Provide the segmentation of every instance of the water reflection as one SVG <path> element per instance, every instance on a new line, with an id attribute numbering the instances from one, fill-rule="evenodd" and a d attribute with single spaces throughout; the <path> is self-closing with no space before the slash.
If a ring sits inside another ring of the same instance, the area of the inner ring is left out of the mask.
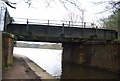
<path id="1" fill-rule="evenodd" d="M 83 66 L 77 64 L 67 63 L 63 63 L 62 68 L 62 73 L 61 78 L 64 79 L 117 79 L 117 75 L 111 72 L 105 71 L 99 69 L 91 68 Z"/>
<path id="2" fill-rule="evenodd" d="M 17 48 L 17 46 L 14 50 L 14 54 L 20 54 L 25 55 L 32 60 L 41 67 L 49 73 L 57 78 L 68 79 L 113 79 L 117 78 L 117 75 L 113 73 L 105 71 L 103 71 L 96 69 L 85 67 L 84 67 L 80 65 L 68 63 L 61 63 L 62 50 L 56 50 L 46 49 L 42 49 L 26 48 Z"/>

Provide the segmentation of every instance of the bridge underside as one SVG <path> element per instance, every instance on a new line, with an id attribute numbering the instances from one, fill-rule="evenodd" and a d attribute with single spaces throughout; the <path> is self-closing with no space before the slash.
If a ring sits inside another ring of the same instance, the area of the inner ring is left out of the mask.
<path id="1" fill-rule="evenodd" d="M 15 34 L 17 36 L 17 40 L 20 41 L 35 41 L 44 42 L 42 41 L 47 42 L 61 42 L 59 43 L 68 42 L 81 42 L 87 40 L 113 40 L 117 38 L 117 31 L 113 30 L 98 29 L 90 28 L 83 28 L 69 27 L 55 26 L 43 25 L 25 24 L 8 24 L 8 25 L 5 31 Z"/>

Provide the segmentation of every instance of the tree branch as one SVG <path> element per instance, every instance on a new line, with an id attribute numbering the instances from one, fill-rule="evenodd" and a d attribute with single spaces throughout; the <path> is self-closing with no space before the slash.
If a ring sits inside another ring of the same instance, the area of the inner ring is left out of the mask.
<path id="1" fill-rule="evenodd" d="M 51 2 L 51 0 L 49 0 L 48 2 L 47 0 L 47 4 L 46 8 L 50 6 Z"/>

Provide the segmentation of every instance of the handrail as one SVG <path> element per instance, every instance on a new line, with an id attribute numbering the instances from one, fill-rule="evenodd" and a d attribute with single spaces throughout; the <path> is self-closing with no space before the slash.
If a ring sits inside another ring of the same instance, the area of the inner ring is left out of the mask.
<path id="1" fill-rule="evenodd" d="M 71 21 L 59 20 L 49 20 L 39 19 L 35 19 L 21 18 L 13 17 L 14 21 L 11 23 L 18 24 L 27 24 L 27 20 L 28 22 L 28 24 L 33 24 L 44 25 L 48 25 L 52 26 L 50 25 L 55 26 L 63 26 L 63 23 L 65 27 L 73 27 L 86 28 L 92 28 L 93 26 L 92 27 L 93 23 L 87 22 L 82 22 L 84 23 L 80 22 Z"/>

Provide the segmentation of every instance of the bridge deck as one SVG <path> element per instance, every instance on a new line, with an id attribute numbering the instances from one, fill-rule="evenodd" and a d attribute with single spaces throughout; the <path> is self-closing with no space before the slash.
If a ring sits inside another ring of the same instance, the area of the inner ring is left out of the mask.
<path id="1" fill-rule="evenodd" d="M 7 27 L 6 31 L 12 33 L 16 35 L 18 40 L 21 41 L 36 41 L 43 42 L 41 41 L 48 42 L 79 42 L 85 39 L 89 39 L 104 40 L 113 40 L 117 38 L 117 31 L 113 30 L 98 29 L 92 28 L 81 28 L 71 27 L 55 26 L 43 25 L 25 24 L 9 24 Z"/>

